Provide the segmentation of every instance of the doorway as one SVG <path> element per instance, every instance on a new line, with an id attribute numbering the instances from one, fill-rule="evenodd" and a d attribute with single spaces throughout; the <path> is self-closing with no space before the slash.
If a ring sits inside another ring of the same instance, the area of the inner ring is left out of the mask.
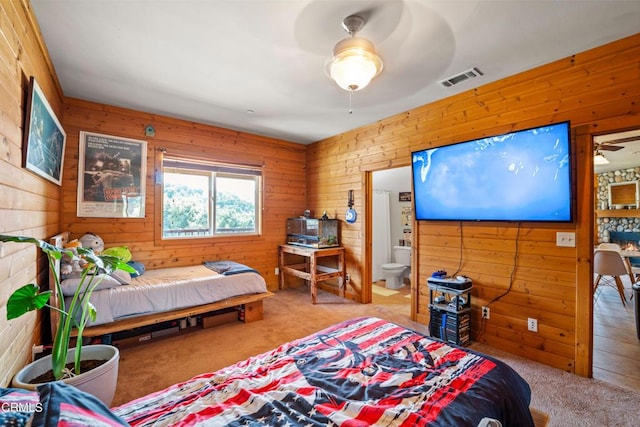
<path id="1" fill-rule="evenodd" d="M 398 306 L 410 317 L 411 301 L 410 268 L 403 270 L 399 267 L 395 273 L 390 269 L 389 264 L 399 262 L 396 258 L 396 253 L 411 253 L 412 229 L 413 220 L 411 194 L 411 166 L 395 168 L 372 172 L 372 186 L 371 190 L 372 214 L 371 219 L 372 237 L 371 287 L 372 303 L 377 304 L 392 304 Z"/>
<path id="2" fill-rule="evenodd" d="M 632 191 L 629 198 L 625 197 L 619 198 L 616 190 L 627 186 L 636 188 L 636 184 L 640 179 L 640 129 L 594 136 L 593 140 L 594 156 L 594 201 L 595 207 L 594 244 L 609 243 L 625 244 L 615 240 L 617 236 L 640 231 L 640 194 L 636 191 Z M 600 286 L 593 299 L 593 378 L 628 389 L 635 390 L 640 389 L 640 374 L 637 368 L 637 362 L 640 358 L 640 341 L 636 335 L 634 305 L 636 300 L 631 300 L 631 277 L 623 277 L 624 289 L 628 302 L 624 306 L 616 289 L 608 286 Z"/>

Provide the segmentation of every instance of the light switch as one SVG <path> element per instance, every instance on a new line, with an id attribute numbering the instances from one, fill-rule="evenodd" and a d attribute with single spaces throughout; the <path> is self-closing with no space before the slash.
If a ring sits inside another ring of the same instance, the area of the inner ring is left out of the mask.
<path id="1" fill-rule="evenodd" d="M 557 246 L 568 247 L 574 247 L 576 246 L 575 241 L 575 232 L 557 232 L 556 235 L 556 244 Z"/>

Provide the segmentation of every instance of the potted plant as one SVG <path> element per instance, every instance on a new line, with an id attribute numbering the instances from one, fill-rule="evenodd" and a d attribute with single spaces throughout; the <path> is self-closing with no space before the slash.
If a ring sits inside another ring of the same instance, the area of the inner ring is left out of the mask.
<path id="1" fill-rule="evenodd" d="M 45 372 L 43 366 L 47 363 L 47 368 L 51 370 L 55 380 L 61 380 L 77 386 L 86 383 L 88 374 L 80 371 L 83 358 L 83 332 L 90 319 L 95 321 L 96 311 L 90 300 L 91 294 L 105 275 L 119 269 L 132 273 L 136 271 L 117 256 L 105 255 L 97 255 L 92 249 L 79 247 L 75 248 L 77 255 L 83 258 L 86 263 L 80 274 L 80 281 L 67 308 L 63 297 L 60 273 L 56 269 L 56 263 L 60 261 L 65 254 L 71 257 L 76 256 L 71 250 L 59 247 L 39 239 L 29 237 L 0 235 L 0 242 L 30 243 L 36 245 L 46 254 L 58 294 L 60 295 L 58 308 L 48 304 L 52 291 L 39 289 L 38 285 L 32 283 L 27 284 L 13 292 L 7 301 L 7 320 L 15 319 L 30 311 L 46 307 L 59 313 L 59 320 L 55 330 L 51 355 L 35 361 L 16 374 L 13 382 L 14 386 L 36 389 L 37 384 L 28 385 L 33 378 Z M 119 356 L 117 348 L 112 346 L 90 346 L 86 349 L 96 359 L 96 353 L 109 354 L 114 361 L 105 363 L 107 369 L 113 370 L 113 366 L 108 366 L 115 364 L 115 377 L 112 391 L 102 391 L 103 396 L 99 396 L 108 406 L 113 396 L 117 374 L 117 364 Z M 74 329 L 76 330 L 76 342 L 75 349 L 70 349 L 71 340 Z M 97 391 L 105 389 L 105 378 L 100 378 Z M 90 385 L 81 388 L 91 393 L 96 394 Z M 73 370 L 67 369 L 66 365 L 73 360 Z M 105 350 L 99 347 L 110 347 Z M 31 378 L 27 372 L 32 372 Z"/>

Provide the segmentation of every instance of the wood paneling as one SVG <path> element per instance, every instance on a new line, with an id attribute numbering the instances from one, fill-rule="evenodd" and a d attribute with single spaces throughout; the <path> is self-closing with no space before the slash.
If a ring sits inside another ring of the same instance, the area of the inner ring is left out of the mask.
<path id="1" fill-rule="evenodd" d="M 306 205 L 306 176 L 304 167 L 306 147 L 302 145 L 166 117 L 68 98 L 65 102 L 63 122 L 68 135 L 64 168 L 62 229 L 71 231 L 71 238 L 77 238 L 87 232 L 94 232 L 104 239 L 106 247 L 124 245 L 128 246 L 135 260 L 145 263 L 146 269 L 197 264 L 207 260 L 232 259 L 256 268 L 266 279 L 270 290 L 277 290 L 277 278 L 274 273 L 277 263 L 277 247 L 286 240 L 286 218 L 301 215 Z M 157 233 L 156 226 L 160 220 L 157 211 L 159 191 L 152 178 L 159 167 L 156 154 L 161 147 L 171 153 L 187 153 L 233 163 L 263 165 L 263 226 L 261 236 L 223 237 L 185 243 L 163 242 L 155 237 Z M 113 219 L 76 217 L 79 131 L 93 132 L 147 141 L 146 215 L 144 219 Z M 144 137 L 144 130 L 149 124 L 155 128 L 155 137 Z"/>
<path id="2" fill-rule="evenodd" d="M 313 144 L 309 147 L 307 164 L 309 208 L 316 211 L 327 211 L 344 220 L 347 189 L 355 189 L 356 207 L 363 211 L 356 224 L 344 224 L 342 242 L 347 250 L 347 270 L 351 277 L 351 289 L 363 301 L 369 301 L 368 283 L 362 281 L 371 269 L 370 260 L 360 257 L 370 245 L 370 212 L 357 205 L 368 197 L 367 174 L 376 170 L 409 165 L 412 151 L 565 120 L 571 120 L 573 130 L 576 221 L 571 224 L 440 222 L 419 222 L 413 225 L 415 254 L 412 283 L 418 283 L 413 317 L 423 323 L 428 323 L 427 278 L 434 270 L 460 271 L 473 279 L 473 322 L 476 339 L 501 349 L 588 377 L 591 367 L 591 265 L 593 218 L 593 167 L 591 157 L 592 135 L 610 129 L 640 125 L 640 34 L 411 110 Z M 556 232 L 576 232 L 577 248 L 556 247 Z M 481 321 L 479 307 L 491 303 L 491 320 Z M 538 318 L 538 333 L 528 332 L 527 317 Z"/>
<path id="3" fill-rule="evenodd" d="M 277 246 L 284 241 L 286 218 L 299 215 L 307 208 L 319 216 L 324 210 L 331 216 L 344 220 L 348 190 L 355 190 L 355 207 L 361 213 L 356 224 L 342 223 L 341 233 L 350 277 L 347 296 L 370 302 L 370 171 L 409 165 L 411 151 L 569 119 L 574 129 L 577 221 L 569 225 L 519 224 L 434 223 L 421 222 L 414 225 L 413 308 L 414 319 L 427 323 L 426 278 L 435 269 L 459 270 L 474 280 L 473 318 L 477 340 L 584 376 L 590 374 L 592 309 L 590 288 L 593 218 L 591 135 L 640 125 L 640 35 L 633 36 L 388 118 L 305 147 L 296 144 L 141 112 L 64 98 L 28 1 L 0 2 L 0 159 L 1 232 L 47 237 L 69 228 L 75 238 L 91 230 L 103 236 L 108 246 L 127 244 L 136 258 L 151 268 L 186 264 L 229 256 L 254 266 L 266 277 L 270 289 L 276 289 Z M 257 239 L 221 239 L 206 245 L 156 245 L 154 239 L 154 203 L 156 195 L 152 181 L 155 149 L 163 146 L 210 154 L 224 160 L 264 162 L 264 233 Z M 76 218 L 77 145 L 80 130 L 149 140 L 146 219 Z M 68 134 L 62 189 L 21 168 L 22 131 L 26 83 L 34 74 Z M 5 244 L 0 251 L 0 385 L 6 385 L 15 371 L 29 358 L 31 344 L 40 339 L 40 318 L 34 314 L 10 322 L 4 321 L 6 296 L 25 281 L 47 277 L 35 252 Z M 576 231 L 577 248 L 556 248 L 555 232 Z M 505 293 L 491 305 L 491 319 L 481 324 L 478 307 Z M 538 318 L 539 333 L 526 331 L 526 317 Z M 144 138 L 144 128 L 151 123 L 156 129 L 155 138 Z"/>
<path id="4" fill-rule="evenodd" d="M 25 109 L 29 78 L 34 75 L 57 116 L 62 117 L 62 98 L 59 86 L 42 41 L 27 0 L 0 2 L 0 220 L 0 234 L 28 235 L 43 238 L 57 233 L 59 224 L 60 200 L 60 187 L 35 175 L 22 168 L 22 141 Z M 32 245 L 2 244 L 0 248 L 0 386 L 7 386 L 15 372 L 30 360 L 32 344 L 39 343 L 41 338 L 41 313 L 31 313 L 11 321 L 6 321 L 6 303 L 9 296 L 14 290 L 27 283 L 46 284 L 47 271 L 45 258 Z"/>
<path id="5" fill-rule="evenodd" d="M 277 277 L 273 274 L 277 264 L 277 248 L 286 238 L 286 218 L 301 215 L 306 206 L 306 146 L 221 128 L 71 99 L 64 99 L 28 0 L 0 3 L 0 140 L 0 197 L 2 201 L 0 208 L 0 232 L 7 234 L 22 234 L 46 238 L 68 228 L 74 239 L 89 231 L 102 235 L 107 246 L 128 245 L 135 258 L 150 268 L 184 265 L 210 260 L 231 258 L 253 266 L 265 276 L 270 289 L 277 290 Z M 154 168 L 154 151 L 159 147 L 205 154 L 220 160 L 264 164 L 263 234 L 256 238 L 219 238 L 212 244 L 154 245 L 154 202 L 156 195 L 152 180 Z M 79 134 L 81 130 L 148 141 L 146 219 L 76 218 L 76 193 Z M 41 341 L 41 314 L 28 315 L 10 322 L 6 322 L 6 300 L 11 292 L 22 284 L 38 279 L 38 283 L 46 283 L 47 274 L 43 263 L 38 263 L 36 250 L 16 245 L 3 245 L 0 249 L 0 380 L 0 386 L 7 385 L 14 373 L 28 361 L 31 355 L 31 345 Z M 22 126 L 28 79 L 31 74 L 35 76 L 67 132 L 67 147 L 61 188 L 22 169 Z M 144 127 L 152 124 L 156 130 L 156 138 L 144 138 Z"/>

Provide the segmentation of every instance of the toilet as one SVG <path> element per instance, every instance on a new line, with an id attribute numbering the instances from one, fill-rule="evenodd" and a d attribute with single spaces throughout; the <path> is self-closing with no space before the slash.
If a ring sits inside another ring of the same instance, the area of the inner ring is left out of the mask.
<path id="1" fill-rule="evenodd" d="M 394 263 L 382 264 L 382 272 L 385 277 L 386 285 L 386 289 L 398 289 L 404 286 L 403 279 L 406 273 L 408 273 L 411 265 L 411 247 L 407 246 L 393 246 L 394 258 Z"/>

